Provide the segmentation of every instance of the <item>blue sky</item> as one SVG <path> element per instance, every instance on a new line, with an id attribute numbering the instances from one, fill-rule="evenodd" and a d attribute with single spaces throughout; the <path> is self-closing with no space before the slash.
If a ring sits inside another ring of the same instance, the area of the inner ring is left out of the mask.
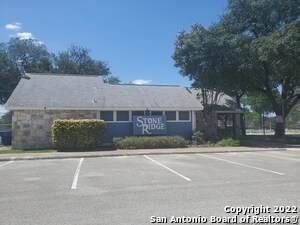
<path id="1" fill-rule="evenodd" d="M 217 21 L 226 8 L 227 2 L 226 0 L 148 0 L 75 0 L 71 1 L 61 0 L 44 1 L 38 0 L 0 0 L 0 42 L 7 42 L 11 37 L 18 36 L 22 38 L 34 38 L 44 43 L 51 52 L 65 51 L 72 44 L 87 47 L 92 51 L 91 55 L 96 59 L 106 61 L 110 67 L 113 75 L 119 76 L 122 82 L 126 82 L 141 80 L 142 83 L 159 84 L 176 84 L 190 86 L 191 82 L 187 78 L 183 78 L 178 72 L 171 57 L 173 53 L 177 32 L 184 30 L 189 30 L 192 24 L 199 23 L 206 27 Z"/>

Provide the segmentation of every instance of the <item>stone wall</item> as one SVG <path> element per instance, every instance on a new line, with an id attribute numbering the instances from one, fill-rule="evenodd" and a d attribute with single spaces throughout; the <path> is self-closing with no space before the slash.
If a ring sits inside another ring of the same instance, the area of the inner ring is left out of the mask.
<path id="1" fill-rule="evenodd" d="M 14 110 L 12 117 L 12 148 L 17 149 L 44 149 L 52 147 L 51 136 L 51 127 L 53 119 L 78 118 L 96 118 L 96 110 L 68 110 L 64 111 L 56 110 Z"/>

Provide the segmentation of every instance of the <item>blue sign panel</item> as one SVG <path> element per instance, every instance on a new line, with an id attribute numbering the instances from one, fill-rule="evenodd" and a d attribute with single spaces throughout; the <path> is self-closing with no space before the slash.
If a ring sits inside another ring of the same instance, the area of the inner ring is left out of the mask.
<path id="1" fill-rule="evenodd" d="M 166 134 L 167 130 L 166 116 L 133 116 L 133 134 L 136 135 L 159 135 Z"/>

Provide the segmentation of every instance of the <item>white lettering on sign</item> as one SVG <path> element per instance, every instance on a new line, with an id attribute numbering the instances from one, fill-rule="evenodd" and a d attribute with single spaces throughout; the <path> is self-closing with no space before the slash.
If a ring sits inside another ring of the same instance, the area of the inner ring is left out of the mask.
<path id="1" fill-rule="evenodd" d="M 166 126 L 161 117 L 145 117 L 139 116 L 138 118 L 137 116 L 137 121 L 136 126 L 142 128 L 142 134 L 152 134 L 154 130 L 165 130 L 166 128 Z"/>

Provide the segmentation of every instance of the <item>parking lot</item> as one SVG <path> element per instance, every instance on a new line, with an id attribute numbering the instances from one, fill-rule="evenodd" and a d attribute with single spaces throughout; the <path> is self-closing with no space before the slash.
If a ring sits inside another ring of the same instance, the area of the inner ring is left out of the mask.
<path id="1" fill-rule="evenodd" d="M 156 223 L 160 217 L 167 217 L 169 225 L 171 216 L 186 217 L 234 216 L 225 212 L 224 206 L 238 207 L 269 206 L 297 206 L 297 213 L 292 214 L 299 216 L 300 182 L 300 150 L 231 153 L 215 153 L 148 155 L 111 157 L 16 161 L 0 162 L 0 224 L 8 225 L 13 224 L 94 224 L 151 224 L 156 217 Z M 206 224 L 212 224 L 209 220 Z"/>

